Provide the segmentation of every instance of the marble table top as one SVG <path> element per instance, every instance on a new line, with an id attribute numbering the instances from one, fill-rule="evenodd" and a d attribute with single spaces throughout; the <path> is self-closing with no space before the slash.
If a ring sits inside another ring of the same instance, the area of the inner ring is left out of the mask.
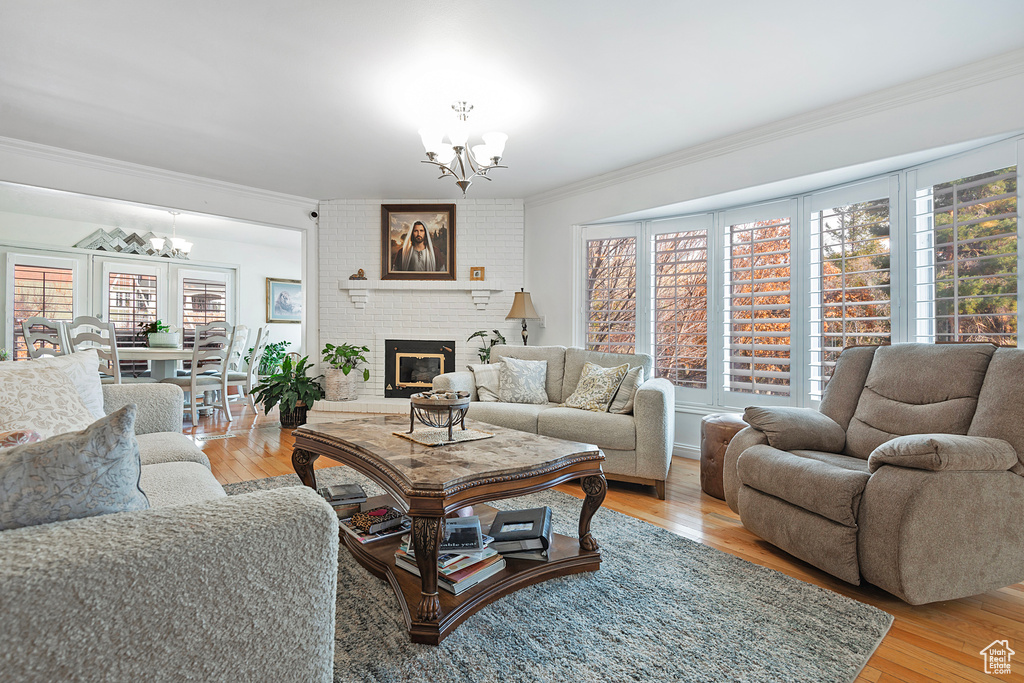
<path id="1" fill-rule="evenodd" d="M 420 490 L 445 490 L 462 483 L 499 476 L 534 473 L 547 468 L 584 460 L 603 461 L 605 456 L 596 446 L 513 430 L 467 419 L 466 427 L 494 434 L 493 438 L 435 447 L 422 445 L 394 435 L 395 431 L 408 432 L 409 417 L 394 415 L 381 415 L 370 417 L 339 418 L 328 424 L 306 424 L 296 430 L 296 436 L 304 435 L 316 441 L 335 442 L 379 460 L 402 478 L 410 488 Z M 417 422 L 418 429 L 425 427 Z"/>

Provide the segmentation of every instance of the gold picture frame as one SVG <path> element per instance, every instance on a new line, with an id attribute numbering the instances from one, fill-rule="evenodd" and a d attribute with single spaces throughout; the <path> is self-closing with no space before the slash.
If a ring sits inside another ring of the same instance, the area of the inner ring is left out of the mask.
<path id="1" fill-rule="evenodd" d="M 485 267 L 480 266 L 478 267 L 470 267 L 470 281 L 485 281 Z"/>

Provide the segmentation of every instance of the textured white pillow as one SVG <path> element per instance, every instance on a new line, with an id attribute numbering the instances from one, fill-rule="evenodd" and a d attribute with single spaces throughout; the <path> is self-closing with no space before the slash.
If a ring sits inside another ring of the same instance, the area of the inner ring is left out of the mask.
<path id="1" fill-rule="evenodd" d="M 628 371 L 625 377 L 619 387 L 611 404 L 608 409 L 608 413 L 623 414 L 632 414 L 636 392 L 639 387 L 644 381 L 643 366 L 638 366 Z"/>
<path id="2" fill-rule="evenodd" d="M 478 398 L 482 402 L 499 402 L 500 374 L 501 364 L 476 364 L 468 366 L 474 375 Z"/>
<path id="3" fill-rule="evenodd" d="M 546 388 L 547 366 L 547 360 L 534 361 L 505 357 L 500 365 L 499 397 L 502 402 L 528 404 L 544 404 L 548 401 Z"/>
<path id="4" fill-rule="evenodd" d="M 4 364 L 0 369 L 0 431 L 31 429 L 40 433 L 44 439 L 58 434 L 86 429 L 95 419 L 83 402 L 74 384 L 64 371 L 42 363 L 20 361 Z"/>
<path id="5" fill-rule="evenodd" d="M 96 349 L 89 349 L 62 356 L 45 356 L 30 362 L 42 363 L 59 369 L 67 374 L 74 384 L 86 407 L 96 420 L 105 416 L 103 391 L 99 373 L 99 357 Z"/>
<path id="6" fill-rule="evenodd" d="M 133 431 L 137 409 L 132 403 L 78 432 L 62 434 L 46 440 L 0 451 L 0 529 L 10 529 L 118 512 L 148 509 L 149 503 L 139 484 L 141 472 L 140 451 Z"/>

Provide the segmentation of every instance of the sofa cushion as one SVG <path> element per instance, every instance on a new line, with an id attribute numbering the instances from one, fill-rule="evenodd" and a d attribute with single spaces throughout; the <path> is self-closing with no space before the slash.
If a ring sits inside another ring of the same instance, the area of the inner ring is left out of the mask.
<path id="1" fill-rule="evenodd" d="M 866 459 L 875 448 L 894 437 L 918 433 L 941 433 L 966 434 L 970 427 L 989 362 L 996 348 L 990 344 L 899 344 L 877 348 L 867 379 L 848 429 L 845 453 Z"/>
<path id="2" fill-rule="evenodd" d="M 0 530 L 10 529 L 126 511 L 147 509 L 149 504 L 139 485 L 141 468 L 138 446 L 134 436 L 135 406 L 131 404 L 78 432 L 66 433 L 38 442 L 0 451 Z"/>
<path id="3" fill-rule="evenodd" d="M 190 438 L 179 432 L 156 432 L 158 433 L 140 434 L 136 436 L 140 451 L 142 465 L 148 465 L 167 462 L 194 462 L 209 468 L 209 459 L 195 444 Z"/>
<path id="4" fill-rule="evenodd" d="M 767 445 L 752 446 L 741 454 L 737 462 L 738 475 L 742 484 L 780 499 L 843 525 L 855 527 L 862 494 L 870 475 L 865 472 L 855 470 L 777 449 Z"/>
<path id="5" fill-rule="evenodd" d="M 140 487 L 145 493 L 152 507 L 157 508 L 196 503 L 226 496 L 225 491 L 208 468 L 196 462 L 165 462 L 141 467 Z"/>
<path id="6" fill-rule="evenodd" d="M 747 424 L 765 433 L 770 445 L 781 450 L 809 449 L 830 452 L 841 452 L 845 444 L 845 432 L 835 421 L 814 409 L 793 407 L 768 407 L 750 406 L 744 411 L 743 418 Z"/>
<path id="7" fill-rule="evenodd" d="M 563 406 L 597 412 L 607 412 L 616 392 L 628 371 L 628 366 L 624 364 L 616 367 L 606 368 L 587 362 L 584 367 L 579 383 L 573 393 L 565 399 Z"/>
<path id="8" fill-rule="evenodd" d="M 477 397 L 480 402 L 494 402 L 499 401 L 500 379 L 500 364 L 472 364 L 468 366 L 473 373 Z"/>
<path id="9" fill-rule="evenodd" d="M 1014 473 L 1024 476 L 1024 422 L 1021 418 L 1021 408 L 1024 404 L 1024 361 L 1024 349 L 1000 348 L 994 352 L 979 396 L 977 408 L 967 435 L 1002 439 L 1013 445 L 1018 457 L 1018 463 L 1011 468 Z"/>
<path id="10" fill-rule="evenodd" d="M 653 377 L 653 357 L 648 354 L 622 354 L 592 351 L 580 348 L 570 347 L 565 350 L 565 374 L 561 394 L 563 401 L 575 391 L 581 377 L 584 365 L 588 362 L 604 367 L 616 367 L 623 364 L 633 367 L 639 366 L 644 368 L 644 377 L 649 378 Z"/>
<path id="11" fill-rule="evenodd" d="M 543 435 L 596 445 L 600 448 L 605 448 L 628 451 L 636 448 L 635 419 L 630 415 L 621 415 L 562 407 L 547 409 L 539 415 L 537 432 Z"/>
<path id="12" fill-rule="evenodd" d="M 495 402 L 470 402 L 467 414 L 469 418 L 511 429 L 534 433 L 538 433 L 538 415 L 555 407 L 557 404 L 550 403 L 541 405 L 533 404 L 514 404 Z"/>
<path id="13" fill-rule="evenodd" d="M 505 357 L 500 364 L 499 398 L 503 403 L 544 404 L 548 403 L 546 385 L 547 360 L 533 361 Z"/>
<path id="14" fill-rule="evenodd" d="M 7 362 L 0 370 L 0 431 L 9 431 L 19 429 L 33 429 L 46 438 L 62 433 L 81 431 L 96 420 L 86 407 L 72 381 L 65 372 L 55 367 L 33 361 Z"/>
<path id="15" fill-rule="evenodd" d="M 619 387 L 607 412 L 618 414 L 632 414 L 634 406 L 635 396 L 638 389 L 644 382 L 644 370 L 642 366 L 630 368 Z"/>
<path id="16" fill-rule="evenodd" d="M 99 372 L 100 360 L 96 349 L 88 349 L 61 356 L 44 356 L 30 362 L 36 362 L 56 368 L 67 374 L 75 386 L 86 407 L 95 419 L 99 419 L 105 416 L 103 390 Z"/>
<path id="17" fill-rule="evenodd" d="M 562 391 L 565 368 L 565 360 L 566 346 L 539 346 L 531 347 L 525 346 L 495 345 L 491 350 L 491 361 L 497 363 L 508 357 L 535 361 L 542 360 L 547 361 L 547 370 L 545 385 L 549 402 L 560 403 L 565 395 Z"/>

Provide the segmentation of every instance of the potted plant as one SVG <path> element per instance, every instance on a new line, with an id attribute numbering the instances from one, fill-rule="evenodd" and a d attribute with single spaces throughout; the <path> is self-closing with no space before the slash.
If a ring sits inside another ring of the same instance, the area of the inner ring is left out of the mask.
<path id="1" fill-rule="evenodd" d="M 491 330 L 491 337 L 487 346 L 482 346 L 478 348 L 478 354 L 482 363 L 490 363 L 491 348 L 497 344 L 507 344 L 506 340 L 499 330 Z M 475 338 L 482 338 L 486 343 L 489 332 L 483 330 L 473 333 L 467 340 L 467 342 Z"/>
<path id="2" fill-rule="evenodd" d="M 163 323 L 159 319 L 151 322 L 145 322 L 138 324 L 143 333 L 147 335 L 147 345 L 152 348 L 180 348 L 180 337 L 177 329 Z"/>
<path id="3" fill-rule="evenodd" d="M 260 378 L 269 376 L 279 371 L 283 360 L 287 353 L 286 349 L 292 342 L 283 340 L 278 342 L 268 343 L 265 347 L 258 366 L 256 374 Z M 252 355 L 254 348 L 250 346 L 244 360 L 247 365 L 251 362 Z"/>
<path id="4" fill-rule="evenodd" d="M 282 428 L 295 428 L 305 423 L 308 409 L 318 400 L 324 398 L 324 390 L 320 381 L 324 375 L 311 377 L 307 374 L 312 366 L 308 364 L 308 357 L 303 357 L 295 362 L 287 355 L 282 361 L 280 371 L 263 379 L 253 388 L 256 402 L 262 404 L 266 413 L 270 412 L 276 405 L 280 404 L 280 414 Z"/>
<path id="5" fill-rule="evenodd" d="M 327 343 L 322 352 L 323 361 L 332 367 L 325 371 L 326 399 L 332 401 L 344 401 L 355 400 L 359 395 L 362 383 L 369 381 L 370 371 L 364 368 L 360 371 L 361 364 L 368 362 L 363 354 L 368 353 L 370 348 L 363 346 L 356 346 L 347 344 L 335 345 Z"/>

